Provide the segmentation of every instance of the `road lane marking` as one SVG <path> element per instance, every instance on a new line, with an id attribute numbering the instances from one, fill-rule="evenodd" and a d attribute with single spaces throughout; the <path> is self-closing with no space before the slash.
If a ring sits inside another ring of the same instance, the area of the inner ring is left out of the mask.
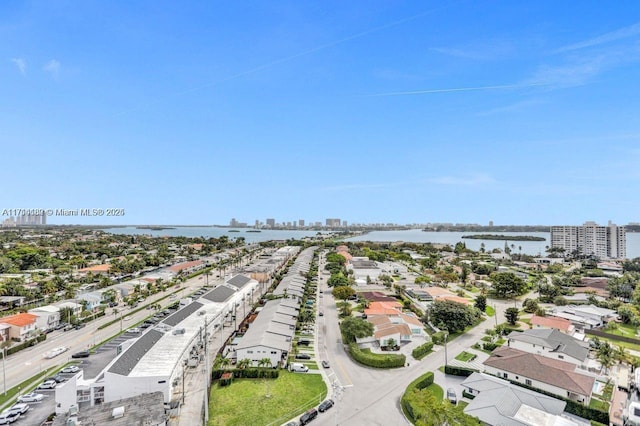
<path id="1" fill-rule="evenodd" d="M 343 386 L 353 386 L 353 382 L 350 377 L 347 373 L 344 367 L 341 362 L 337 359 L 335 359 L 336 364 L 337 363 L 340 370 L 344 378 L 346 378 L 346 381 L 349 383 L 345 385 Z"/>

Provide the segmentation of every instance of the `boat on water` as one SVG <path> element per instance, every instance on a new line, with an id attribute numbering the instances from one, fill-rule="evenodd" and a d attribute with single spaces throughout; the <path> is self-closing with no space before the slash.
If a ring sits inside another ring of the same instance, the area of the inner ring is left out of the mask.
<path id="1" fill-rule="evenodd" d="M 177 229 L 172 227 L 148 226 L 139 226 L 135 228 L 138 229 L 154 230 L 161 231 L 159 230 Z"/>
<path id="2" fill-rule="evenodd" d="M 249 229 L 251 230 L 247 230 L 246 232 L 251 233 L 260 233 L 261 231 L 262 230 L 253 229 Z"/>
<path id="3" fill-rule="evenodd" d="M 236 232 L 236 233 L 241 231 L 233 229 L 228 231 L 229 232 Z"/>

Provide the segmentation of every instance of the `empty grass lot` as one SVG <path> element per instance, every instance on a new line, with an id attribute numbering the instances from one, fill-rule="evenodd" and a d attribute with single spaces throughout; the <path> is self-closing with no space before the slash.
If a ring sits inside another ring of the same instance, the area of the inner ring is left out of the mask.
<path id="1" fill-rule="evenodd" d="M 476 355 L 463 351 L 463 352 L 459 354 L 454 358 L 457 360 L 464 362 L 468 362 L 472 360 L 476 357 Z"/>
<path id="2" fill-rule="evenodd" d="M 281 369 L 279 379 L 235 379 L 228 387 L 220 387 L 216 384 L 213 385 L 209 403 L 209 426 L 218 425 L 267 425 L 277 420 L 280 424 L 316 405 L 326 397 L 327 390 L 321 376 L 317 374 L 292 373 Z"/>

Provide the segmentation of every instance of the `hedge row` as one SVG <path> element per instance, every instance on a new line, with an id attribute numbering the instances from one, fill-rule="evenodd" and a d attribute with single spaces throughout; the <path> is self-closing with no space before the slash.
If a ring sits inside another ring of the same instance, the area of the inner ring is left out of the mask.
<path id="1" fill-rule="evenodd" d="M 458 376 L 467 377 L 474 373 L 475 372 L 477 372 L 477 370 L 459 367 L 449 365 L 445 365 L 445 374 L 448 374 Z"/>
<path id="2" fill-rule="evenodd" d="M 370 349 L 360 349 L 356 343 L 349 343 L 349 353 L 354 360 L 366 366 L 377 368 L 393 368 L 404 367 L 406 362 L 406 357 L 402 354 L 376 354 L 371 352 Z"/>
<path id="3" fill-rule="evenodd" d="M 234 378 L 269 378 L 274 379 L 279 377 L 279 370 L 270 368 L 249 368 L 245 369 L 220 369 L 212 371 L 212 380 L 219 380 L 221 376 L 225 373 L 232 373 Z"/>
<path id="4" fill-rule="evenodd" d="M 47 335 L 43 333 L 37 336 L 36 338 L 25 341 L 24 342 L 7 349 L 7 355 L 10 355 L 29 347 L 33 346 L 42 341 L 46 340 Z M 2 351 L 0 351 L 0 360 L 2 357 Z"/>
<path id="5" fill-rule="evenodd" d="M 537 388 L 514 381 L 509 381 L 512 383 L 521 387 L 532 390 L 551 397 L 565 401 L 566 403 L 565 411 L 583 418 L 590 419 L 605 424 L 609 424 L 609 413 L 589 407 L 580 403 Z"/>
<path id="6" fill-rule="evenodd" d="M 419 377 L 410 384 L 405 391 L 401 399 L 401 406 L 407 416 L 413 424 L 415 421 L 413 407 L 406 401 L 406 396 L 410 394 L 413 389 L 421 390 L 433 384 L 434 380 L 434 372 L 427 372 L 427 373 Z"/>
<path id="7" fill-rule="evenodd" d="M 417 359 L 419 360 L 423 358 L 432 351 L 433 346 L 433 342 L 429 342 L 416 347 L 412 352 L 412 356 Z"/>

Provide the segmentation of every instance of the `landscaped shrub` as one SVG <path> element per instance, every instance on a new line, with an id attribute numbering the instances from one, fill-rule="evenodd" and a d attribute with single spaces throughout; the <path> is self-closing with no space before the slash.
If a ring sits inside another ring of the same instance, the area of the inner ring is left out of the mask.
<path id="1" fill-rule="evenodd" d="M 36 337 L 36 338 L 25 341 L 22 343 L 14 346 L 8 349 L 7 350 L 7 355 L 10 355 L 26 348 L 33 346 L 42 341 L 46 340 L 46 334 L 41 334 Z M 2 356 L 1 353 L 3 352 L 0 352 L 0 360 Z"/>
<path id="2" fill-rule="evenodd" d="M 429 372 L 419 377 L 418 380 L 415 381 L 410 384 L 416 386 L 414 387 L 420 390 L 425 388 L 433 384 L 434 380 L 434 374 L 433 372 Z"/>
<path id="3" fill-rule="evenodd" d="M 492 351 L 495 349 L 500 346 L 500 345 L 496 343 L 487 342 L 482 344 L 483 348 L 483 349 L 488 351 Z"/>
<path id="4" fill-rule="evenodd" d="M 451 375 L 467 377 L 474 373 L 475 372 L 477 372 L 477 370 L 447 365 L 445 367 L 445 374 L 449 374 Z"/>
<path id="5" fill-rule="evenodd" d="M 212 380 L 219 380 L 223 374 L 227 373 L 231 373 L 233 376 L 233 378 L 261 378 L 259 379 L 266 378 L 275 379 L 279 377 L 279 370 L 275 369 L 267 368 L 248 368 L 246 369 L 234 369 L 214 370 L 212 373 Z"/>
<path id="6" fill-rule="evenodd" d="M 406 395 L 409 395 L 413 389 L 417 389 L 421 390 L 433 384 L 434 378 L 434 372 L 427 372 L 410 383 L 406 390 L 401 399 L 401 405 L 405 413 L 409 419 L 414 419 L 414 415 L 413 408 L 406 398 Z"/>
<path id="7" fill-rule="evenodd" d="M 370 349 L 360 349 L 356 343 L 349 343 L 349 353 L 354 360 L 364 365 L 376 368 L 396 368 L 405 366 L 406 358 L 404 354 L 375 354 L 370 351 Z"/>
<path id="8" fill-rule="evenodd" d="M 417 359 L 419 360 L 423 358 L 428 354 L 430 353 L 433 347 L 433 342 L 429 342 L 415 348 L 412 352 L 412 356 Z"/>
<path id="9" fill-rule="evenodd" d="M 432 340 L 434 344 L 438 344 L 439 345 L 444 343 L 445 332 L 441 331 L 439 332 L 437 332 L 431 335 Z"/>
<path id="10" fill-rule="evenodd" d="M 464 389 L 462 393 L 463 397 L 465 397 L 470 399 L 474 399 L 476 395 L 474 395 L 470 393 L 465 390 Z"/>

